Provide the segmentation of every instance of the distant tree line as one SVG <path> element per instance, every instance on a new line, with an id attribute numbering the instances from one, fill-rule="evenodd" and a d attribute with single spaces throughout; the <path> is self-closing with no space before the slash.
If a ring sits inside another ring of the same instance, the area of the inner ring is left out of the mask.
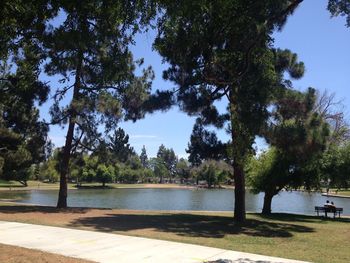
<path id="1" fill-rule="evenodd" d="M 198 184 L 201 180 L 208 188 L 217 187 L 221 184 L 226 183 L 232 178 L 232 172 L 229 165 L 221 161 L 209 160 L 204 162 L 199 166 L 191 166 L 189 162 L 183 158 L 178 158 L 173 149 L 166 148 L 162 143 L 159 148 L 156 157 L 148 158 L 145 146 L 144 145 L 139 156 L 130 145 L 128 135 L 119 127 L 112 136 L 98 146 L 96 152 L 76 152 L 72 157 L 69 168 L 68 179 L 80 186 L 86 183 L 98 182 L 105 186 L 109 183 L 167 183 Z M 57 148 L 47 160 L 37 164 L 33 164 L 28 170 L 26 180 L 31 179 L 54 183 L 59 181 L 59 173 L 62 160 L 62 152 L 61 148 Z"/>

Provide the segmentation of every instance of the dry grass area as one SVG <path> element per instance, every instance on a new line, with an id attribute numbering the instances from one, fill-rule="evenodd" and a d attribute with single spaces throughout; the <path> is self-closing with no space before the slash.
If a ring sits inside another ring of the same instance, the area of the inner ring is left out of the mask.
<path id="1" fill-rule="evenodd" d="M 61 210 L 51 207 L 28 206 L 0 203 L 0 220 L 23 222 L 47 225 L 60 226 L 77 229 L 83 229 L 168 240 L 195 244 L 260 254 L 317 262 L 350 262 L 349 248 L 350 244 L 350 218 L 332 219 L 327 219 L 308 216 L 285 214 L 277 214 L 267 217 L 257 214 L 248 214 L 248 221 L 243 225 L 233 224 L 232 213 L 204 212 L 174 212 L 117 210 L 105 209 L 73 208 Z"/>
<path id="2" fill-rule="evenodd" d="M 32 262 L 39 263 L 88 263 L 93 261 L 77 259 L 63 256 L 55 254 L 43 252 L 38 250 L 27 249 L 25 248 L 0 244 L 0 262 L 13 263 L 34 263 Z"/>

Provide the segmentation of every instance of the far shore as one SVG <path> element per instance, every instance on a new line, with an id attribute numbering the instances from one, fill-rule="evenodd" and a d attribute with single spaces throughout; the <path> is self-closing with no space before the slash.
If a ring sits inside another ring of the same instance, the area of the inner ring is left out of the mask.
<path id="1" fill-rule="evenodd" d="M 74 183 L 68 183 L 68 190 L 87 189 L 192 189 L 203 188 L 205 187 L 194 185 L 190 185 L 170 183 L 166 183 L 162 184 L 158 183 L 134 184 L 124 184 L 112 183 L 106 184 L 104 188 L 101 184 L 95 183 L 84 183 L 79 187 Z M 20 191 L 41 190 L 59 190 L 59 183 L 48 183 L 32 181 L 28 181 L 28 186 L 24 186 L 17 184 L 5 186 L 0 186 L 0 191 Z M 222 185 L 213 189 L 234 189 L 233 185 Z"/>
<path id="2" fill-rule="evenodd" d="M 350 198 L 350 195 L 345 195 L 337 194 L 327 193 L 329 194 L 325 193 L 322 193 L 322 196 L 329 197 L 345 198 Z"/>

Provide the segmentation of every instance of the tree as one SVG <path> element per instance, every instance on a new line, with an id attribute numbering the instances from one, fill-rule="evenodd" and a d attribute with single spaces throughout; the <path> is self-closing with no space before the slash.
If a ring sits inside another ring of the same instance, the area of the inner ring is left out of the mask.
<path id="1" fill-rule="evenodd" d="M 350 137 L 350 131 L 349 126 L 345 118 L 344 113 L 345 107 L 340 100 L 336 100 L 336 93 L 328 93 L 326 90 L 321 93 L 319 91 L 317 94 L 317 100 L 315 104 L 314 111 L 318 113 L 322 118 L 325 121 L 329 124 L 330 131 L 330 135 L 329 140 L 331 145 L 339 145 L 343 143 L 348 141 Z"/>
<path id="2" fill-rule="evenodd" d="M 193 128 L 188 147 L 185 151 L 190 154 L 188 158 L 192 166 L 199 166 L 202 162 L 204 160 L 212 159 L 217 160 L 224 159 L 227 155 L 226 150 L 226 145 L 219 141 L 215 133 L 207 131 L 204 127 L 203 122 L 200 118 L 197 118 Z"/>
<path id="3" fill-rule="evenodd" d="M 141 162 L 143 167 L 146 168 L 148 167 L 148 158 L 145 146 L 143 144 L 143 147 L 141 151 L 140 158 Z"/>
<path id="4" fill-rule="evenodd" d="M 330 12 L 332 16 L 346 16 L 346 23 L 347 27 L 350 27 L 350 5 L 348 0 L 329 0 L 328 5 L 327 7 Z"/>
<path id="5" fill-rule="evenodd" d="M 234 219 L 238 222 L 245 221 L 245 178 L 243 169 L 245 161 L 251 150 L 254 139 L 266 119 L 268 103 L 275 89 L 276 76 L 274 72 L 274 65 L 273 52 L 270 48 L 272 41 L 271 35 L 275 29 L 281 29 L 287 18 L 298 6 L 303 0 L 289 1 L 255 1 L 251 2 L 243 1 L 203 1 L 163 1 L 164 10 L 158 24 L 158 33 L 154 46 L 170 65 L 169 69 L 164 72 L 164 78 L 175 82 L 178 86 L 176 96 L 181 109 L 192 115 L 199 114 L 209 123 L 221 126 L 223 122 L 217 121 L 225 118 L 219 114 L 213 103 L 223 97 L 228 99 L 228 110 L 232 143 L 232 164 L 234 168 L 235 192 L 235 208 Z"/>
<path id="6" fill-rule="evenodd" d="M 170 176 L 170 180 L 172 181 L 172 179 L 175 175 L 176 171 L 177 156 L 176 156 L 174 151 L 171 147 L 170 149 L 166 148 L 163 144 L 159 147 L 157 154 L 157 159 L 165 166 L 168 171 L 168 175 Z"/>
<path id="7" fill-rule="evenodd" d="M 113 166 L 107 166 L 103 164 L 99 164 L 97 167 L 96 174 L 96 180 L 99 182 L 101 182 L 103 187 L 105 187 L 105 184 L 114 180 L 114 170 Z"/>
<path id="8" fill-rule="evenodd" d="M 29 168 L 34 163 L 38 164 L 46 158 L 46 151 L 48 126 L 43 122 L 39 120 L 39 112 L 35 104 L 40 105 L 46 101 L 48 93 L 48 86 L 38 80 L 40 72 L 39 66 L 40 60 L 40 54 L 37 53 L 37 47 L 29 42 L 23 45 L 20 52 L 16 53 L 12 53 L 11 58 L 0 59 L 0 141 L 0 155 L 1 163 L 0 168 L 2 176 L 6 179 L 11 180 L 17 180 L 25 185 L 29 175 Z M 11 65 L 14 65 L 15 70 L 11 70 L 8 61 L 12 61 Z"/>
<path id="9" fill-rule="evenodd" d="M 58 165 L 57 160 L 56 160 L 52 158 L 50 159 L 42 165 L 40 174 L 42 179 L 42 180 L 46 180 L 50 182 L 50 183 L 54 183 L 58 181 L 59 180 L 59 176 L 58 169 L 57 171 Z"/>
<path id="10" fill-rule="evenodd" d="M 323 151 L 325 150 L 329 134 L 328 124 L 324 121 L 320 115 L 313 111 L 316 98 L 316 93 L 314 89 L 309 88 L 305 94 L 296 91 L 288 90 L 276 103 L 275 109 L 271 114 L 271 120 L 265 132 L 266 141 L 272 146 L 268 151 L 262 154 L 257 158 L 253 157 L 248 166 L 247 171 L 249 184 L 254 192 L 265 192 L 262 214 L 271 214 L 271 208 L 272 198 L 284 188 L 288 187 L 293 188 L 304 186 L 308 189 L 318 184 L 319 180 L 312 165 L 314 161 L 321 157 Z"/>
<path id="11" fill-rule="evenodd" d="M 135 155 L 134 149 L 130 146 L 129 141 L 129 137 L 122 128 L 119 128 L 115 131 L 113 136 L 109 136 L 109 141 L 108 146 L 111 153 L 113 157 L 111 157 L 115 160 L 122 162 L 126 162 L 131 155 Z"/>
<path id="12" fill-rule="evenodd" d="M 219 184 L 226 181 L 230 178 L 232 178 L 232 167 L 223 161 L 210 160 L 206 160 L 198 167 L 194 171 L 196 175 L 197 180 L 204 180 L 207 182 L 208 188 L 210 188 L 215 187 L 221 185 Z"/>
<path id="13" fill-rule="evenodd" d="M 105 127 L 106 133 L 113 130 L 121 118 L 134 121 L 145 116 L 141 110 L 142 106 L 149 96 L 153 73 L 150 68 L 144 69 L 141 76 L 137 77 L 134 73 L 136 66 L 141 66 L 142 60 L 134 61 L 128 45 L 133 44 L 133 36 L 145 25 L 154 14 L 152 1 L 133 1 L 59 1 L 60 17 L 56 16 L 52 21 L 61 22 L 46 27 L 43 38 L 47 58 L 45 66 L 45 74 L 60 76 L 61 87 L 56 90 L 54 97 L 55 102 L 51 109 L 52 123 L 68 126 L 62 159 L 60 175 L 60 187 L 57 205 L 58 209 L 67 207 L 67 177 L 71 153 L 78 147 L 85 148 L 92 151 L 101 136 L 99 128 Z M 60 103 L 64 97 L 72 94 L 71 102 L 62 108 Z"/>
<path id="14" fill-rule="evenodd" d="M 179 178 L 180 178 L 182 184 L 186 178 L 187 180 L 190 176 L 190 168 L 188 162 L 184 158 L 180 158 L 176 165 L 176 173 Z"/>
<path id="15" fill-rule="evenodd" d="M 318 165 L 318 170 L 320 174 L 320 178 L 324 184 L 327 188 L 327 193 L 330 187 L 339 189 L 343 188 L 347 189 L 350 185 L 350 173 L 349 169 L 350 165 L 350 145 L 348 141 L 346 144 L 338 145 L 331 145 L 316 164 Z"/>
<path id="16" fill-rule="evenodd" d="M 83 166 L 82 170 L 78 170 L 80 171 L 78 178 L 79 180 L 79 184 L 83 181 L 90 182 L 94 181 L 96 177 L 96 173 L 98 165 L 98 157 L 96 156 L 91 156 L 85 155 L 83 158 L 84 162 L 84 166 Z"/>
<path id="17" fill-rule="evenodd" d="M 159 158 L 151 158 L 150 162 L 150 166 L 154 173 L 155 177 L 157 177 L 159 183 L 163 183 L 163 178 L 169 176 L 169 172 L 166 166 L 165 165 L 163 160 Z"/>

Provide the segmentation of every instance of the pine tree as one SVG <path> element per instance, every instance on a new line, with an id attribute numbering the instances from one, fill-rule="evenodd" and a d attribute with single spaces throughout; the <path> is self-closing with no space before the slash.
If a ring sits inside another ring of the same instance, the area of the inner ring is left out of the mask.
<path id="1" fill-rule="evenodd" d="M 144 168 L 148 168 L 148 158 L 145 146 L 143 145 L 140 156 L 140 158 L 142 165 Z"/>
<path id="2" fill-rule="evenodd" d="M 67 177 L 70 157 L 73 150 L 79 147 L 92 150 L 100 140 L 101 134 L 98 128 L 104 127 L 106 133 L 115 129 L 118 121 L 122 119 L 134 121 L 144 116 L 143 103 L 149 98 L 153 71 L 149 68 L 143 70 L 142 76 L 135 76 L 134 72 L 137 66 L 141 66 L 142 60 L 134 61 L 128 45 L 133 44 L 133 37 L 142 27 L 146 25 L 154 13 L 153 3 L 148 1 L 79 1 L 58 1 L 60 16 L 53 19 L 61 22 L 57 25 L 47 27 L 44 36 L 44 45 L 48 58 L 45 68 L 46 74 L 60 76 L 61 87 L 54 92 L 55 103 L 51 109 L 52 122 L 67 126 L 66 142 L 63 151 L 60 175 L 60 187 L 57 208 L 67 208 Z M 66 106 L 61 107 L 61 102 L 67 95 L 72 95 L 71 102 Z"/>
<path id="3" fill-rule="evenodd" d="M 232 141 L 232 164 L 234 169 L 235 191 L 235 204 L 234 219 L 238 222 L 245 221 L 245 178 L 243 168 L 247 157 L 251 151 L 255 137 L 260 131 L 267 116 L 267 106 L 275 91 L 276 75 L 274 69 L 274 54 L 270 47 L 272 43 L 271 36 L 274 30 L 281 29 L 287 18 L 298 6 L 303 0 L 263 1 L 230 1 L 226 0 L 214 1 L 163 1 L 164 11 L 158 25 L 159 33 L 155 41 L 155 47 L 170 65 L 169 69 L 163 73 L 164 78 L 175 82 L 178 86 L 176 96 L 181 108 L 189 114 L 198 114 L 209 123 L 221 127 L 226 117 L 219 114 L 213 102 L 225 97 L 229 100 L 228 113 L 230 124 L 229 129 Z"/>

